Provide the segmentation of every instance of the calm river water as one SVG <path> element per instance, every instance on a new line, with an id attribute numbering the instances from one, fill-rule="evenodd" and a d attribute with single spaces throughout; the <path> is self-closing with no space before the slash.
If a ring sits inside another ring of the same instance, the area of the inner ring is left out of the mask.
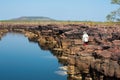
<path id="1" fill-rule="evenodd" d="M 41 50 L 37 43 L 32 42 L 28 42 L 30 41 L 24 35 L 16 33 L 8 33 L 7 35 L 3 37 L 0 41 L 0 80 L 67 80 L 67 75 L 64 75 L 62 70 L 60 70 L 61 64 L 59 64 L 57 58 L 54 56 L 48 51 Z"/>

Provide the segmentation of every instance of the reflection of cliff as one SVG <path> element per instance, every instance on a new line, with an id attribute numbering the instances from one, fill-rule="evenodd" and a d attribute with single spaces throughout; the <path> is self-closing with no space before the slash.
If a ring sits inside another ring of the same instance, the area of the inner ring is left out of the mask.
<path id="1" fill-rule="evenodd" d="M 1 39 L 8 31 L 7 29 L 3 29 L 1 30 L 0 31 L 0 41 Z"/>
<path id="2" fill-rule="evenodd" d="M 49 50 L 53 53 L 53 55 L 57 56 L 58 59 L 60 63 L 61 63 L 66 67 L 68 75 L 68 80 L 111 80 L 116 80 L 120 79 L 120 28 L 116 26 L 114 27 L 98 27 L 100 28 L 92 27 L 88 27 L 84 25 L 71 25 L 73 24 L 65 25 L 58 25 L 52 24 L 50 25 L 38 25 L 40 26 L 31 28 L 27 27 L 27 29 L 22 28 L 24 29 L 21 32 L 25 34 L 25 36 L 27 36 L 30 41 L 38 42 L 38 43 L 42 49 Z M 81 40 L 81 38 L 83 31 L 87 31 L 90 36 L 90 40 L 89 45 L 85 46 L 83 46 L 83 44 Z M 20 29 L 17 30 L 13 27 L 14 31 L 20 31 L 18 30 Z M 62 34 L 61 32 L 62 30 Z M 64 37 L 63 35 L 64 33 Z"/>

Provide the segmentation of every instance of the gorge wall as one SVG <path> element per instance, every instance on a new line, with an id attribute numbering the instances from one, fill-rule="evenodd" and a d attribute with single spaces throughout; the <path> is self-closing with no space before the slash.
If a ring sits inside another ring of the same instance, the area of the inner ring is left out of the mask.
<path id="1" fill-rule="evenodd" d="M 56 24 L 38 25 L 34 25 L 14 24 L 16 25 L 10 24 L 0 24 L 0 40 L 5 33 L 10 32 L 18 32 L 22 33 L 31 41 L 37 42 L 40 46 L 41 48 L 45 50 L 49 50 L 58 58 L 59 62 L 63 64 L 65 69 L 66 69 L 68 76 L 68 80 L 120 80 L 120 29 L 119 25 L 112 26 L 98 25 L 92 26 L 80 24 L 68 24 L 64 25 Z M 86 31 L 90 37 L 88 45 L 84 46 L 82 40 L 82 36 L 84 31 Z"/>

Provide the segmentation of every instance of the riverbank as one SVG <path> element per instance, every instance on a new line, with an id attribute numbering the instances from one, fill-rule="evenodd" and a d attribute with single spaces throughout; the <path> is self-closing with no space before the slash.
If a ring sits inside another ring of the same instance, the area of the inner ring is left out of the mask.
<path id="1" fill-rule="evenodd" d="M 65 67 L 67 66 L 67 68 L 68 80 L 86 80 L 90 79 L 97 80 L 116 80 L 120 79 L 120 31 L 119 24 L 106 25 L 106 24 L 81 24 L 42 24 L 9 24 L 4 23 L 0 24 L 0 32 L 4 32 L 3 28 L 4 29 L 8 31 L 6 32 L 13 31 L 20 32 L 24 34 L 25 34 L 25 36 L 29 38 L 30 41 L 33 41 L 38 43 L 42 49 L 46 49 L 51 51 Z M 83 31 L 85 31 L 89 34 L 90 38 L 89 43 L 87 46 L 84 46 L 82 42 L 82 37 Z M 64 37 L 63 35 L 64 33 Z"/>

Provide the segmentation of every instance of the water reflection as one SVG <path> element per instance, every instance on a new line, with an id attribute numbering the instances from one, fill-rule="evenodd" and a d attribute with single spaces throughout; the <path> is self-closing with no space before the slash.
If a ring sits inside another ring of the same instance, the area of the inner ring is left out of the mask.
<path id="1" fill-rule="evenodd" d="M 38 44 L 37 43 L 33 43 L 29 42 L 27 36 L 26 38 L 23 34 L 9 33 L 5 36 L 1 38 L 3 39 L 0 41 L 0 80 L 67 80 L 67 75 L 58 75 L 60 74 L 58 73 L 62 74 L 63 69 L 62 71 L 61 69 L 61 73 L 59 67 L 62 65 L 60 64 L 59 64 L 56 57 L 52 55 L 51 54 L 49 51 L 44 51 L 40 49 Z"/>

